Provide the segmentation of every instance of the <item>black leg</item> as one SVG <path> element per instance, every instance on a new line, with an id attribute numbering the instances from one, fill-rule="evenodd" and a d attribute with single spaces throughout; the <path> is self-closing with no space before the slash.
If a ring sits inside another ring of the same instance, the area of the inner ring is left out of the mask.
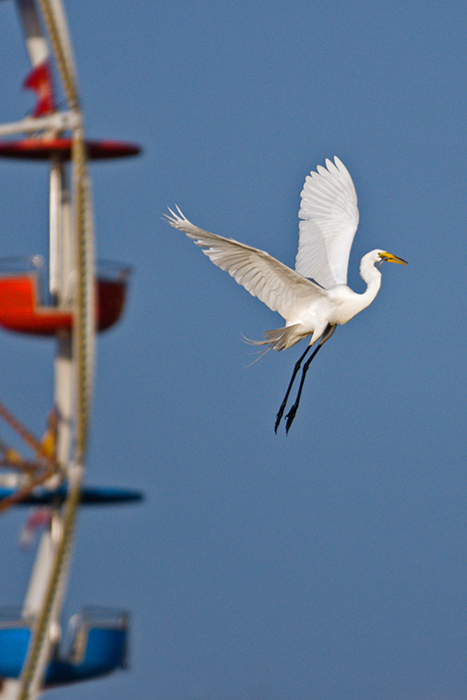
<path id="1" fill-rule="evenodd" d="M 292 424 L 296 414 L 299 404 L 305 380 L 306 374 L 311 363 L 314 358 L 319 350 L 323 345 L 319 344 L 314 351 L 303 367 L 302 376 L 300 382 L 299 387 L 295 401 L 286 417 L 286 434 L 287 434 Z"/>
<path id="2" fill-rule="evenodd" d="M 288 414 L 286 416 L 286 434 L 287 434 L 293 422 L 298 408 L 307 372 L 312 361 L 322 346 L 332 335 L 336 327 L 335 325 L 328 325 L 320 340 L 318 345 L 310 357 L 306 362 L 303 368 L 302 375 L 296 399 Z"/>
<path id="3" fill-rule="evenodd" d="M 305 352 L 301 355 L 299 359 L 296 363 L 284 398 L 277 414 L 274 429 L 274 431 L 277 435 L 277 430 L 284 412 L 289 395 L 296 376 L 301 366 L 301 364 L 305 357 L 308 353 L 311 347 L 312 346 L 307 346 Z"/>

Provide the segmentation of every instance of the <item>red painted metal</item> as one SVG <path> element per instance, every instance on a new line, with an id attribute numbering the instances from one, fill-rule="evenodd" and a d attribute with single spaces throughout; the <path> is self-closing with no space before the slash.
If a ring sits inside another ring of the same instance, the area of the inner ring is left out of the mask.
<path id="1" fill-rule="evenodd" d="M 35 66 L 27 76 L 23 83 L 23 87 L 31 90 L 35 92 L 37 96 L 37 102 L 33 114 L 34 117 L 38 117 L 53 113 L 56 108 L 52 77 L 52 73 L 49 60 L 46 60 Z"/>
<path id="2" fill-rule="evenodd" d="M 39 299 L 36 274 L 30 273 L 5 276 L 0 276 L 0 326 L 8 330 L 23 333 L 45 336 L 52 336 L 62 329 L 71 330 L 74 315 L 70 311 L 52 307 L 40 306 Z M 123 311 L 126 291 L 126 280 L 117 280 L 97 279 L 97 299 L 96 318 L 97 330 L 102 331 L 108 329 L 118 321 Z"/>
<path id="3" fill-rule="evenodd" d="M 27 138 L 17 141 L 0 141 L 0 157 L 33 160 L 48 160 L 55 155 L 59 155 L 65 160 L 71 159 L 72 138 Z M 90 160 L 105 160 L 138 155 L 141 151 L 141 147 L 135 144 L 110 140 L 86 140 L 87 155 Z"/>

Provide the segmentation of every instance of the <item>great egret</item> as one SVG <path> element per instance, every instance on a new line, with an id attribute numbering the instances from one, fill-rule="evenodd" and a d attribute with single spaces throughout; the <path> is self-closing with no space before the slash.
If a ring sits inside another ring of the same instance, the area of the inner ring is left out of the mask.
<path id="1" fill-rule="evenodd" d="M 214 264 L 226 271 L 251 294 L 257 297 L 272 310 L 278 312 L 286 321 L 285 327 L 264 332 L 264 340 L 254 343 L 280 351 L 311 335 L 309 345 L 296 364 L 284 398 L 276 417 L 275 428 L 276 432 L 285 409 L 292 386 L 302 362 L 312 346 L 318 342 L 317 346 L 304 365 L 296 399 L 286 418 L 286 433 L 290 429 L 298 407 L 307 371 L 311 362 L 321 347 L 330 337 L 338 324 L 345 324 L 374 300 L 381 286 L 380 264 L 385 261 L 394 263 L 408 264 L 403 260 L 381 249 L 373 250 L 361 258 L 360 275 L 367 284 L 366 292 L 360 294 L 347 287 L 347 273 L 350 250 L 359 220 L 356 191 L 350 173 L 336 156 L 333 162 L 327 159 L 325 167 L 318 165 L 306 178 L 301 197 L 298 252 L 294 271 L 265 252 L 230 239 L 210 233 L 197 227 L 187 220 L 177 206 L 177 214 L 169 208 L 170 216 L 166 215 L 169 225 L 182 231 L 198 245 Z"/>

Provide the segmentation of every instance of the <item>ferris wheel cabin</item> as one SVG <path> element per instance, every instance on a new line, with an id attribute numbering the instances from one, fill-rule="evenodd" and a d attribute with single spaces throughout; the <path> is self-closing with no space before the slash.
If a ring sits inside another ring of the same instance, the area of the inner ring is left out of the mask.
<path id="1" fill-rule="evenodd" d="M 128 616 L 126 612 L 95 608 L 86 608 L 79 614 L 72 617 L 69 622 L 67 637 L 63 646 L 57 643 L 44 677 L 44 687 L 50 687 L 94 679 L 108 674 L 117 669 L 126 667 L 128 630 Z M 21 618 L 19 611 L 15 620 L 10 611 L 5 611 L 0 622 L 0 677 L 7 679 L 17 679 L 22 671 L 30 642 L 34 620 Z M 64 652 L 60 647 L 65 646 Z"/>
<path id="2" fill-rule="evenodd" d="M 66 184 L 64 165 L 72 157 L 72 138 L 51 137 L 33 138 L 29 137 L 19 140 L 0 141 L 0 157 L 28 161 L 45 161 L 50 163 L 50 260 L 48 294 L 44 294 L 43 261 L 39 256 L 0 260 L 0 327 L 11 331 L 42 336 L 53 336 L 62 330 L 71 331 L 73 323 L 71 299 L 73 295 L 73 274 L 68 267 L 68 279 L 63 279 L 63 271 L 59 270 L 58 242 L 63 236 L 63 211 L 63 195 Z M 121 317 L 125 303 L 130 267 L 106 262 L 99 264 L 95 284 L 95 304 L 96 330 L 103 331 L 113 326 Z M 108 160 L 138 155 L 142 151 L 138 145 L 119 141 L 107 140 L 85 140 L 87 156 L 90 160 Z M 43 301 L 48 295 L 49 303 Z"/>
<path id="3" fill-rule="evenodd" d="M 0 327 L 6 330 L 42 336 L 53 336 L 62 330 L 71 331 L 73 323 L 73 313 L 70 305 L 66 301 L 59 306 L 44 303 L 43 260 L 39 255 L 31 258 L 17 258 L 0 260 Z M 131 272 L 131 267 L 103 261 L 98 265 L 96 283 L 96 306 L 95 310 L 96 330 L 103 331 L 113 326 L 121 317 L 125 304 L 128 278 Z"/>

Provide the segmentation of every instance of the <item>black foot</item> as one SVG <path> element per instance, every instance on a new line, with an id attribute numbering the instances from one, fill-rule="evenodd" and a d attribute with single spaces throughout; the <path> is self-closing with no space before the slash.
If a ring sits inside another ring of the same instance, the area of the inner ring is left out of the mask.
<path id="1" fill-rule="evenodd" d="M 275 420 L 274 430 L 275 434 L 277 434 L 277 430 L 279 426 L 281 420 L 286 406 L 286 402 L 284 401 L 281 406 L 276 416 L 276 422 Z"/>
<path id="2" fill-rule="evenodd" d="M 291 408 L 289 412 L 286 416 L 286 434 L 288 434 L 290 428 L 294 420 L 297 411 L 298 405 L 296 402 Z"/>

